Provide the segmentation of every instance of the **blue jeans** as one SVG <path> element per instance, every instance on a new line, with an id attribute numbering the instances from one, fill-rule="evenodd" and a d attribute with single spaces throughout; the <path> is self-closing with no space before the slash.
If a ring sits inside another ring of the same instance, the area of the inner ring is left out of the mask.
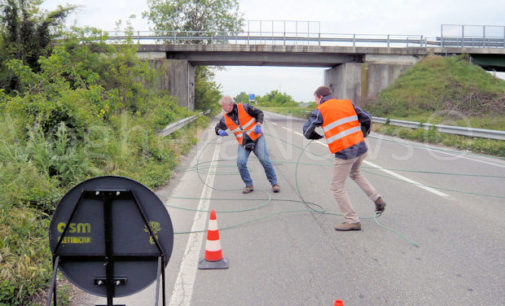
<path id="1" fill-rule="evenodd" d="M 254 152 L 264 169 L 267 177 L 272 186 L 277 184 L 277 180 L 275 171 L 272 165 L 267 151 L 266 142 L 264 136 L 260 136 L 257 140 Z M 247 186 L 253 185 L 253 182 L 251 178 L 248 170 L 247 165 L 248 158 L 251 152 L 247 150 L 241 145 L 238 146 L 237 161 L 237 165 L 242 179 Z"/>

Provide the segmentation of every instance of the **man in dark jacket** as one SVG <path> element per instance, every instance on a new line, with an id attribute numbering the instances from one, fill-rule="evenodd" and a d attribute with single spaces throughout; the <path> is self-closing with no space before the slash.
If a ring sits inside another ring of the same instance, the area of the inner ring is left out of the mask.
<path id="1" fill-rule="evenodd" d="M 309 139 L 318 139 L 324 137 L 315 132 L 315 127 L 322 127 L 329 149 L 335 156 L 333 175 L 331 186 L 335 198 L 345 218 L 345 222 L 336 226 L 335 229 L 339 231 L 362 230 L 358 215 L 355 211 L 345 190 L 345 181 L 349 175 L 375 204 L 376 214 L 381 214 L 385 209 L 386 204 L 381 196 L 361 173 L 360 168 L 368 150 L 364 139 L 369 133 L 371 125 L 371 116 L 349 100 L 338 100 L 333 98 L 331 90 L 325 86 L 320 86 L 314 94 L 318 106 L 303 127 L 304 136 Z"/>
<path id="2" fill-rule="evenodd" d="M 223 117 L 218 123 L 215 128 L 216 135 L 223 136 L 228 136 L 227 130 L 233 133 L 239 143 L 237 157 L 237 165 L 242 179 L 246 186 L 242 192 L 245 194 L 254 191 L 254 185 L 247 167 L 248 157 L 252 151 L 257 156 L 265 171 L 267 178 L 271 184 L 273 192 L 279 192 L 280 188 L 277 182 L 276 174 L 268 155 L 266 144 L 261 127 L 263 122 L 264 116 L 263 112 L 248 104 L 235 104 L 233 100 L 230 96 L 225 96 L 220 101 L 222 108 L 225 113 Z"/>

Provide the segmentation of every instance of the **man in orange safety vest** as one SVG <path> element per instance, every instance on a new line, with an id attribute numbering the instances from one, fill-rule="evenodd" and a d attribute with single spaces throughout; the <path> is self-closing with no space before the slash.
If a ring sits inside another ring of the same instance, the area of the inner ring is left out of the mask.
<path id="1" fill-rule="evenodd" d="M 254 185 L 247 167 L 248 158 L 251 152 L 255 154 L 262 165 L 265 171 L 267 178 L 272 186 L 272 191 L 276 193 L 281 190 L 277 182 L 276 174 L 268 155 L 265 139 L 261 128 L 264 116 L 262 111 L 248 104 L 234 103 L 233 99 L 229 96 L 224 96 L 220 101 L 222 108 L 225 113 L 222 119 L 218 123 L 215 128 L 216 135 L 227 136 L 229 131 L 234 135 L 238 143 L 237 164 L 241 177 L 246 186 L 242 192 L 245 194 L 254 191 Z"/>
<path id="2" fill-rule="evenodd" d="M 360 166 L 368 151 L 364 138 L 369 134 L 371 125 L 371 116 L 349 100 L 338 100 L 333 97 L 330 88 L 321 85 L 314 93 L 317 106 L 303 127 L 304 136 L 309 139 L 318 139 L 324 137 L 315 132 L 315 127 L 321 127 L 329 149 L 335 156 L 331 186 L 335 198 L 345 218 L 345 222 L 336 226 L 335 230 L 342 231 L 361 230 L 361 224 L 358 216 L 353 207 L 345 190 L 345 181 L 349 175 L 375 204 L 376 214 L 381 214 L 385 209 L 386 204 L 378 192 L 360 172 Z"/>

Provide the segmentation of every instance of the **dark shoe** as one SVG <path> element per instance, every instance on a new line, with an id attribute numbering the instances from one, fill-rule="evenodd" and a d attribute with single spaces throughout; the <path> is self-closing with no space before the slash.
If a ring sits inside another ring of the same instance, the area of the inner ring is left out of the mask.
<path id="1" fill-rule="evenodd" d="M 252 185 L 248 186 L 247 186 L 243 189 L 242 193 L 245 194 L 249 193 L 253 191 L 254 191 L 254 186 Z"/>
<path id="2" fill-rule="evenodd" d="M 361 225 L 358 221 L 358 223 L 349 223 L 345 222 L 336 226 L 335 225 L 335 230 L 340 231 L 348 231 L 357 230 L 357 231 L 361 230 Z"/>
<path id="3" fill-rule="evenodd" d="M 376 209 L 375 211 L 377 215 L 381 215 L 384 211 L 385 210 L 386 202 L 381 198 L 383 197 L 379 197 L 375 202 Z"/>
<path id="4" fill-rule="evenodd" d="M 272 190 L 275 194 L 276 193 L 280 192 L 280 186 L 277 184 L 276 184 L 272 186 Z"/>

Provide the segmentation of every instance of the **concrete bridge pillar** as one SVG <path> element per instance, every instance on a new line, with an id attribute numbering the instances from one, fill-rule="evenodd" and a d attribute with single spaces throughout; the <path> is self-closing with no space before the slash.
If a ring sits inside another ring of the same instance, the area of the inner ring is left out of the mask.
<path id="1" fill-rule="evenodd" d="M 365 55 L 362 63 L 344 63 L 325 71 L 324 78 L 324 84 L 331 88 L 336 98 L 346 99 L 350 99 L 355 103 L 362 106 L 366 105 L 367 101 L 376 98 L 380 91 L 386 88 L 390 85 L 403 73 L 416 63 L 420 59 L 414 56 L 400 55 Z"/>
<path id="2" fill-rule="evenodd" d="M 142 54 L 141 58 L 147 60 L 154 69 L 160 73 L 160 77 L 156 81 L 155 88 L 161 90 L 166 90 L 177 99 L 179 106 L 187 108 L 189 110 L 194 110 L 194 86 L 195 70 L 193 65 L 188 60 L 166 59 L 166 54 L 161 52 L 157 53 L 152 52 L 148 54 Z"/>
<path id="3" fill-rule="evenodd" d="M 185 107 L 189 110 L 194 111 L 195 70 L 193 65 L 188 60 L 166 60 L 165 64 L 166 66 L 163 71 L 168 75 L 167 86 L 168 84 L 168 91 L 177 99 L 180 106 Z"/>
<path id="4" fill-rule="evenodd" d="M 349 99 L 355 103 L 361 103 L 361 63 L 345 63 L 324 71 L 324 84 L 330 88 L 337 99 Z"/>

